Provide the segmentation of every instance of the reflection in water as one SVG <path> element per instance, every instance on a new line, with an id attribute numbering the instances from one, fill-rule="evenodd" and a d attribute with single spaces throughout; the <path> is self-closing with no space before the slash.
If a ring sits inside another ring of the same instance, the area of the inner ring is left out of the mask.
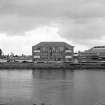
<path id="1" fill-rule="evenodd" d="M 16 105 L 30 105 L 34 103 L 38 104 L 39 105 L 40 103 L 44 103 L 47 105 L 92 105 L 96 105 L 94 104 L 102 101 L 105 102 L 105 72 L 101 70 L 97 71 L 89 70 L 77 70 L 73 71 L 69 70 L 1 70 L 0 73 L 0 103 L 10 103 Z"/>
<path id="2" fill-rule="evenodd" d="M 13 103 L 19 100 L 22 101 L 25 99 L 25 100 L 29 99 L 32 93 L 31 89 L 32 87 L 32 72 L 30 71 L 17 71 L 19 70 L 14 71 L 2 70 L 4 71 L 0 71 L 0 102 L 3 103 L 8 103 L 12 102 Z"/>
<path id="3" fill-rule="evenodd" d="M 74 72 L 69 70 L 67 73 L 67 70 L 33 70 L 32 73 L 33 74 L 33 78 L 43 80 L 41 79 L 46 80 L 72 80 L 73 73 Z"/>
<path id="4" fill-rule="evenodd" d="M 94 105 L 93 104 L 97 103 L 102 100 L 105 102 L 105 71 L 100 70 L 98 71 L 79 71 L 74 73 L 74 78 L 75 76 L 73 83 L 74 83 L 73 90 L 73 94 L 74 102 L 76 99 L 76 103 L 81 103 L 79 104 L 85 103 L 90 104 Z"/>
<path id="5" fill-rule="evenodd" d="M 40 87 L 38 88 L 39 90 L 39 98 L 41 101 L 42 102 L 50 104 L 53 103 L 55 105 L 70 105 L 71 102 L 72 104 L 72 84 L 73 72 L 71 71 L 66 72 L 65 70 L 42 70 L 44 71 L 40 70 L 36 70 L 34 71 L 33 72 L 33 78 L 37 80 L 38 82 L 38 84 L 36 84 Z"/>

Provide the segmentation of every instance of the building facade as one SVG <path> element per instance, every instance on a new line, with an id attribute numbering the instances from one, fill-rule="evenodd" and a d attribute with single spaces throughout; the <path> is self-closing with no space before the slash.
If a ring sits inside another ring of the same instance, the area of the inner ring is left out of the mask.
<path id="1" fill-rule="evenodd" d="M 73 60 L 73 52 L 74 54 L 73 50 L 73 46 L 70 45 L 64 42 L 40 42 L 40 43 L 34 46 L 32 46 L 32 56 L 33 62 L 37 63 L 40 62 L 46 62 L 44 63 L 49 62 L 72 62 Z"/>
<path id="2" fill-rule="evenodd" d="M 79 55 L 79 62 L 94 62 L 98 61 L 98 57 L 96 53 L 88 52 L 79 52 L 78 57 Z"/>

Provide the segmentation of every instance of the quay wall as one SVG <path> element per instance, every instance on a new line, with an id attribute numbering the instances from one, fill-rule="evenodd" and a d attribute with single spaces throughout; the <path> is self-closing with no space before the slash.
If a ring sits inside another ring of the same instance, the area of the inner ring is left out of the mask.
<path id="1" fill-rule="evenodd" d="M 70 64 L 68 63 L 66 64 L 67 63 L 62 64 L 58 64 L 54 63 L 53 65 L 53 63 L 49 64 L 39 63 L 40 64 L 28 63 L 0 63 L 0 69 L 105 69 L 105 63 L 84 63 L 72 64 L 74 63 Z"/>

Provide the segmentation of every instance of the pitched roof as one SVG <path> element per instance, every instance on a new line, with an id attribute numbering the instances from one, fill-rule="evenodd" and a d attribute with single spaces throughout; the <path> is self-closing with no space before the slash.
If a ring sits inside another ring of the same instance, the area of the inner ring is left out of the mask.
<path id="1" fill-rule="evenodd" d="M 97 52 L 95 53 L 105 52 L 105 46 L 96 46 L 88 50 L 90 52 Z"/>
<path id="2" fill-rule="evenodd" d="M 41 42 L 38 44 L 33 46 L 33 47 L 46 46 L 62 46 L 73 47 L 73 46 L 68 44 L 64 42 Z"/>
<path id="3" fill-rule="evenodd" d="M 96 47 L 92 47 L 95 48 L 105 48 L 105 46 L 94 46 Z"/>

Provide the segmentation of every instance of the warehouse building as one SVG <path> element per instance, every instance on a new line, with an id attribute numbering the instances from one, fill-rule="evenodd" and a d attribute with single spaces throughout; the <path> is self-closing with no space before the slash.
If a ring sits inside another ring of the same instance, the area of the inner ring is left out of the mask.
<path id="1" fill-rule="evenodd" d="M 79 61 L 82 62 L 104 62 L 105 60 L 105 46 L 95 46 L 90 49 L 83 52 L 79 52 Z"/>
<path id="2" fill-rule="evenodd" d="M 74 47 L 64 42 L 40 42 L 40 43 L 34 46 L 32 46 L 32 58 L 34 63 L 38 63 L 40 62 L 44 63 L 53 62 L 73 62 L 73 53 L 74 53 L 73 49 Z"/>

